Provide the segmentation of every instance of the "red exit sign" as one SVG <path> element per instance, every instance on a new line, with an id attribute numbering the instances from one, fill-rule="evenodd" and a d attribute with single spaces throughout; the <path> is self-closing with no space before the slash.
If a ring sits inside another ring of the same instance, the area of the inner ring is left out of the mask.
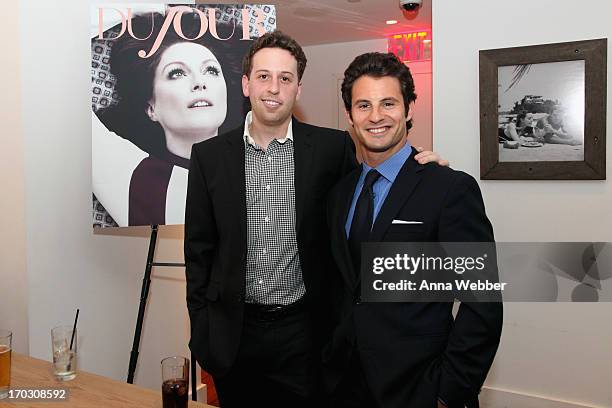
<path id="1" fill-rule="evenodd" d="M 425 31 L 418 31 L 406 33 L 393 34 L 388 37 L 388 52 L 395 54 L 401 61 L 406 62 L 424 61 L 431 60 L 432 48 L 431 33 L 430 29 Z"/>

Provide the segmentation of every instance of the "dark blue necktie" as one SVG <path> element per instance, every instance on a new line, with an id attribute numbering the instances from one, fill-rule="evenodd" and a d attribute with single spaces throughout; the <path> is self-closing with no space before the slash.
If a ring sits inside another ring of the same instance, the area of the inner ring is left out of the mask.
<path id="1" fill-rule="evenodd" d="M 361 243 L 369 241 L 373 220 L 374 198 L 373 189 L 373 185 L 380 176 L 380 174 L 376 169 L 371 169 L 366 176 L 363 187 L 356 203 L 348 240 L 354 267 L 355 265 L 355 271 L 359 276 L 361 256 Z"/>

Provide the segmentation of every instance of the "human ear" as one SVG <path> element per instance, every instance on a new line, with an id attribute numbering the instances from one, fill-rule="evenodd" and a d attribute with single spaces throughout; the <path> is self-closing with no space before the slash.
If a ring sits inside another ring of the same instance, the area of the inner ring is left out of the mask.
<path id="1" fill-rule="evenodd" d="M 249 96 L 249 91 L 248 87 L 249 83 L 249 78 L 247 75 L 243 75 L 242 78 L 242 87 L 243 95 L 248 98 Z"/>
<path id="2" fill-rule="evenodd" d="M 152 102 L 150 101 L 147 106 L 146 110 L 146 114 L 147 114 L 151 121 L 156 122 L 158 121 L 156 116 L 154 108 Z"/>

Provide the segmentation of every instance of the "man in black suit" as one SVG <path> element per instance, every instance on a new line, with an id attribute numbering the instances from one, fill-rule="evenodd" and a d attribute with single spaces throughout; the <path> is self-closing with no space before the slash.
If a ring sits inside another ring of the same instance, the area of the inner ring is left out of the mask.
<path id="1" fill-rule="evenodd" d="M 252 111 L 246 116 L 244 127 L 192 146 L 185 219 L 185 254 L 187 285 L 187 303 L 191 324 L 190 347 L 200 365 L 213 376 L 223 408 L 244 406 L 297 407 L 312 404 L 319 381 L 320 349 L 331 333 L 330 307 L 327 280 L 334 268 L 327 231 L 324 202 L 331 187 L 356 166 L 353 143 L 347 133 L 301 123 L 291 116 L 293 107 L 301 92 L 301 80 L 307 60 L 298 43 L 278 31 L 263 36 L 254 42 L 243 63 L 243 92 L 250 100 Z M 424 152 L 418 159 L 424 161 L 437 160 L 437 156 Z"/>
<path id="2" fill-rule="evenodd" d="M 487 217 L 479 188 L 475 180 L 467 174 L 434 164 L 422 165 L 411 159 L 416 153 L 407 140 L 415 98 L 414 85 L 409 69 L 391 54 L 369 53 L 357 57 L 345 71 L 342 94 L 349 121 L 353 126 L 364 163 L 345 177 L 330 193 L 328 211 L 333 255 L 339 268 L 343 285 L 334 298 L 337 325 L 331 343 L 325 348 L 323 361 L 326 383 L 332 393 L 333 405 L 339 407 L 421 408 L 478 406 L 478 394 L 494 358 L 501 334 L 502 318 L 502 303 L 461 303 L 456 318 L 452 316 L 452 303 L 361 303 L 359 278 L 361 242 L 492 242 L 494 238 L 492 227 Z"/>

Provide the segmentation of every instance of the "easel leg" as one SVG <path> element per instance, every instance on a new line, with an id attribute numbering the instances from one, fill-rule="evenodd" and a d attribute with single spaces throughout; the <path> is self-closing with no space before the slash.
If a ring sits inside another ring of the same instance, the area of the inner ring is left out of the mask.
<path id="1" fill-rule="evenodd" d="M 151 273 L 155 251 L 158 228 L 158 225 L 151 225 L 151 231 L 150 242 L 144 276 L 141 290 L 141 294 L 138 314 L 134 337 L 132 350 L 130 355 L 130 359 L 128 373 L 127 382 L 132 384 L 139 354 L 139 347 L 142 328 L 146 306 L 151 280 Z"/>

